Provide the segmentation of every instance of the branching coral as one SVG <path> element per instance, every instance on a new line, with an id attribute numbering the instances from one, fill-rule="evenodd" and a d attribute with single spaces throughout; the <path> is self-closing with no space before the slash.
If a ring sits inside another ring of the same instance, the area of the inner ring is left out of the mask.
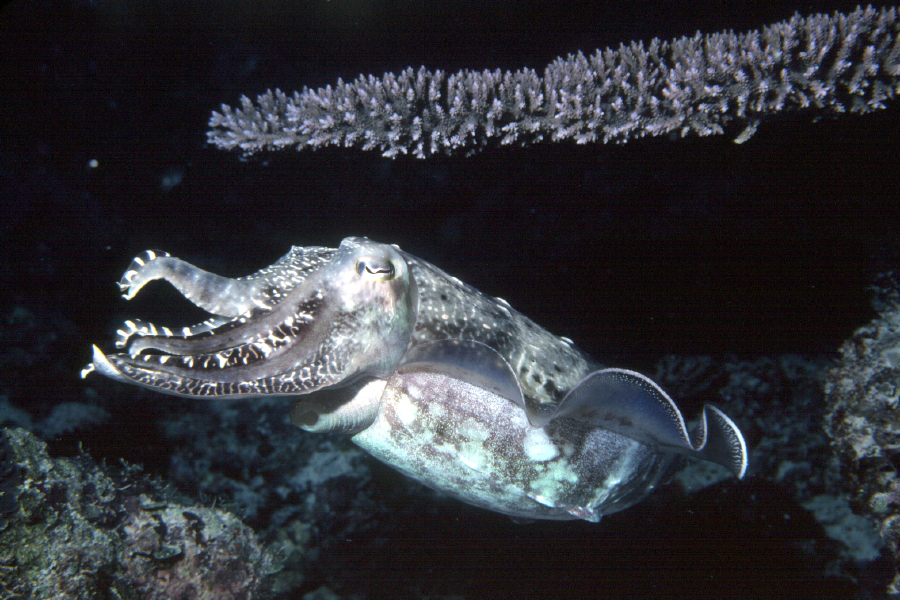
<path id="1" fill-rule="evenodd" d="M 667 41 L 636 42 L 613 49 L 599 50 L 588 58 L 582 54 L 556 59 L 540 74 L 528 68 L 513 72 L 464 70 L 454 74 L 410 68 L 398 74 L 360 76 L 356 80 L 316 90 L 305 89 L 290 96 L 276 89 L 259 96 L 255 103 L 243 96 L 239 108 L 224 106 L 210 118 L 209 142 L 223 149 L 239 148 L 247 153 L 291 147 L 314 149 L 331 145 L 382 151 L 385 156 L 471 153 L 492 145 L 526 145 L 542 141 L 617 142 L 669 133 L 705 135 L 722 134 L 725 126 L 735 122 L 746 127 L 736 141 L 748 139 L 762 118 L 784 112 L 809 110 L 820 114 L 865 113 L 880 109 L 900 93 L 900 23 L 896 7 L 859 9 L 848 14 L 800 16 L 743 34 L 726 32 Z"/>

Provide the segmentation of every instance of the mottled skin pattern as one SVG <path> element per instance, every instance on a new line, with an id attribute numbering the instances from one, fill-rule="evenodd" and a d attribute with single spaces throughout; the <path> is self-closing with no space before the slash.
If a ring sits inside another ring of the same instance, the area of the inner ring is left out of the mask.
<path id="1" fill-rule="evenodd" d="M 426 262 L 390 246 L 359 238 L 346 238 L 339 248 L 295 248 L 273 266 L 246 278 L 230 279 L 211 274 L 161 252 L 147 252 L 136 258 L 119 283 L 127 299 L 154 278 L 169 281 L 190 300 L 215 314 L 207 322 L 177 330 L 129 320 L 118 334 L 117 345 L 128 353 L 107 355 L 95 347 L 94 360 L 82 374 L 97 371 L 112 378 L 167 393 L 195 397 L 298 396 L 291 410 L 292 422 L 309 431 L 343 431 L 369 452 L 414 478 L 472 504 L 522 518 L 593 520 L 631 505 L 650 492 L 675 452 L 717 462 L 742 477 L 747 463 L 746 445 L 736 425 L 717 408 L 705 406 L 699 427 L 690 435 L 674 402 L 656 384 L 640 374 L 621 369 L 603 369 L 566 339 L 552 335 L 499 299 L 487 296 Z"/>
<path id="2" fill-rule="evenodd" d="M 469 503 L 520 518 L 599 520 L 600 516 L 625 509 L 649 493 L 673 457 L 631 439 L 575 419 L 557 418 L 545 427 L 531 427 L 522 409 L 505 399 L 463 382 L 449 382 L 438 373 L 416 373 L 389 381 L 381 399 L 381 409 L 374 423 L 351 439 L 362 448 L 411 477 Z"/>
<path id="3" fill-rule="evenodd" d="M 509 306 L 505 301 L 489 296 L 462 282 L 430 264 L 407 253 L 401 253 L 408 265 L 418 290 L 418 316 L 409 346 L 442 339 L 462 339 L 480 342 L 497 351 L 511 367 L 517 378 L 526 402 L 530 409 L 540 411 L 542 407 L 557 406 L 566 393 L 599 365 L 565 339 L 552 334 Z"/>

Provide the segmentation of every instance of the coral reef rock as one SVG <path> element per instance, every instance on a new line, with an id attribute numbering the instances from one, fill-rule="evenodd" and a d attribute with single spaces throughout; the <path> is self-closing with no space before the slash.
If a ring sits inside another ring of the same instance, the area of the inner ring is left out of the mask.
<path id="1" fill-rule="evenodd" d="M 880 314 L 869 324 L 857 330 L 841 349 L 841 360 L 829 373 L 825 383 L 825 390 L 828 404 L 824 424 L 842 461 L 843 482 L 850 493 L 855 511 L 871 518 L 876 522 L 887 547 L 894 555 L 896 564 L 900 565 L 900 427 L 900 305 L 896 291 L 882 291 L 883 296 L 874 303 Z M 900 573 L 889 587 L 889 594 L 900 594 Z"/>
<path id="2" fill-rule="evenodd" d="M 73 458 L 49 458 L 45 444 L 23 429 L 1 429 L 0 434 L 0 597 L 12 599 L 70 599 L 87 600 L 107 598 L 160 600 L 178 598 L 230 600 L 257 598 L 262 592 L 268 574 L 274 570 L 272 557 L 258 543 L 253 532 L 234 516 L 221 510 L 185 505 L 153 487 L 136 467 L 110 468 L 96 465 L 86 454 Z"/>

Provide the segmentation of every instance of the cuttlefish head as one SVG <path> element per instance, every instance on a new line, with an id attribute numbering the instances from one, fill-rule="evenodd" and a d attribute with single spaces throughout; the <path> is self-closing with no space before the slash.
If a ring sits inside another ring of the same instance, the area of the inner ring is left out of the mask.
<path id="1" fill-rule="evenodd" d="M 349 384 L 363 377 L 386 378 L 395 370 L 407 346 L 416 317 L 417 291 L 405 261 L 394 247 L 359 238 L 346 238 L 338 249 L 296 248 L 276 264 L 247 278 L 231 279 L 217 276 L 162 253 L 149 252 L 137 257 L 120 284 L 129 299 L 141 286 L 154 279 L 166 279 L 197 305 L 215 312 L 209 321 L 177 331 L 131 320 L 119 332 L 119 344 L 127 353 L 106 355 L 95 347 L 93 361 L 82 374 L 95 370 L 111 378 L 172 394 L 195 397 L 236 397 L 304 394 L 324 388 Z"/>

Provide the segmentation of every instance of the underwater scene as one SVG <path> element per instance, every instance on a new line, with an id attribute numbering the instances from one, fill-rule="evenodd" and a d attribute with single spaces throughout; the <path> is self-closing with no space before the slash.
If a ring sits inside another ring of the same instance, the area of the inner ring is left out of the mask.
<path id="1" fill-rule="evenodd" d="M 13 0 L 0 13 L 0 600 L 263 600 L 715 598 L 900 598 L 900 11 L 895 6 L 829 2 L 543 2 L 416 0 Z"/>

